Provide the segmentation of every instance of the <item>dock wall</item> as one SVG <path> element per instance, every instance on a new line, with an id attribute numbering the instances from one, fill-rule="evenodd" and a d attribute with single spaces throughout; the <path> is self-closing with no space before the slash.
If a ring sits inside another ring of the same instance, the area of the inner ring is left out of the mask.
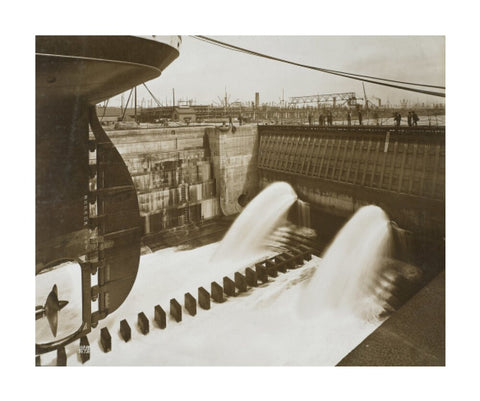
<path id="1" fill-rule="evenodd" d="M 235 127 L 235 130 L 222 131 L 217 128 L 207 128 L 207 132 L 216 185 L 216 190 L 219 197 L 220 207 L 222 214 L 227 216 L 240 213 L 246 204 L 258 194 L 258 182 L 257 163 L 258 143 L 257 126 L 253 125 Z"/>
<path id="2" fill-rule="evenodd" d="M 334 224 L 337 229 L 342 219 L 347 219 L 362 206 L 372 204 L 380 206 L 399 227 L 420 237 L 443 242 L 445 234 L 445 128 L 439 127 L 343 126 L 324 127 L 314 126 L 269 126 L 245 125 L 234 128 L 195 127 L 110 131 L 109 135 L 123 156 L 136 185 L 145 234 L 160 232 L 218 217 L 239 214 L 244 207 L 262 188 L 275 181 L 288 181 L 302 200 L 308 203 L 313 216 L 320 214 L 324 222 L 327 215 L 340 219 Z"/>
<path id="3" fill-rule="evenodd" d="M 144 225 L 144 235 L 187 225 L 218 217 L 220 213 L 214 174 L 204 127 L 184 127 L 175 129 L 169 128 L 109 131 L 108 134 L 124 159 L 136 187 L 140 210 Z"/>
<path id="4" fill-rule="evenodd" d="M 349 217 L 360 207 L 369 204 L 375 204 L 383 208 L 392 220 L 401 227 L 427 237 L 441 239 L 445 234 L 445 128 L 428 128 L 360 127 L 259 126 L 258 170 L 260 187 L 264 187 L 273 181 L 282 180 L 289 182 L 302 200 L 309 202 L 313 207 L 330 214 Z"/>

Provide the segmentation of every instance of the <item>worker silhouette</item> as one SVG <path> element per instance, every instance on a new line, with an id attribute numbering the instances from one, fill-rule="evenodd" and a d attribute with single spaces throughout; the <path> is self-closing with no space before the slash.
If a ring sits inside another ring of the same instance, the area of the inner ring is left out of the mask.
<path id="1" fill-rule="evenodd" d="M 400 126 L 401 122 L 401 118 L 402 118 L 400 113 L 395 113 L 395 117 L 394 118 L 395 124 L 396 126 Z"/>
<path id="2" fill-rule="evenodd" d="M 417 124 L 419 120 L 419 118 L 415 111 L 412 111 L 412 122 L 413 126 L 417 126 Z"/>

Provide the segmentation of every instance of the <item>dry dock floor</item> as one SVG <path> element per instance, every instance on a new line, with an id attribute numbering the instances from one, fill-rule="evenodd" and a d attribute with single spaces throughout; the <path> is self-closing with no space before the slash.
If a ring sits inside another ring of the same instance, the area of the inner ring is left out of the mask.
<path id="1" fill-rule="evenodd" d="M 445 366 L 445 271 L 439 274 L 351 352 L 339 362 L 337 366 Z"/>

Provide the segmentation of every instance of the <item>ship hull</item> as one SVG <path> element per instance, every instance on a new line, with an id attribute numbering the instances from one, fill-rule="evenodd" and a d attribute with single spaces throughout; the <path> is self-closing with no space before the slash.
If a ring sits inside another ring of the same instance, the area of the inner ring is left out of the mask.
<path id="1" fill-rule="evenodd" d="M 179 54 L 177 49 L 165 43 L 154 40 L 129 36 L 37 36 L 36 41 L 36 89 L 37 107 L 47 106 L 57 102 L 72 99 L 79 100 L 91 104 L 95 104 L 121 93 L 137 85 L 157 77 Z"/>
<path id="2" fill-rule="evenodd" d="M 36 41 L 36 275 L 45 272 L 65 261 L 73 261 L 80 266 L 82 281 L 82 326 L 69 337 L 46 344 L 37 344 L 36 353 L 48 352 L 85 335 L 102 319 L 119 307 L 128 295 L 134 283 L 138 269 L 142 229 L 136 191 L 127 167 L 98 121 L 95 104 L 159 76 L 162 72 L 179 54 L 177 48 L 158 40 L 126 36 L 37 36 Z M 91 284 L 90 274 L 97 274 L 97 284 Z M 98 310 L 92 310 L 92 301 L 98 300 Z"/>

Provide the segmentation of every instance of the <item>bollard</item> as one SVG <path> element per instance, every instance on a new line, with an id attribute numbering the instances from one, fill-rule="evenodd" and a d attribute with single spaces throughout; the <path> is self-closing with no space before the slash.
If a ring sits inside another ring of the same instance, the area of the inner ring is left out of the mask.
<path id="1" fill-rule="evenodd" d="M 223 303 L 225 300 L 223 294 L 223 289 L 218 283 L 214 282 L 212 282 L 211 285 L 211 296 L 214 301 L 218 303 Z"/>
<path id="2" fill-rule="evenodd" d="M 154 309 L 154 319 L 157 323 L 160 329 L 165 329 L 166 327 L 166 313 L 160 305 L 156 305 Z"/>
<path id="3" fill-rule="evenodd" d="M 107 327 L 105 327 L 101 329 L 101 344 L 105 353 L 110 352 L 112 347 L 111 340 L 111 336 L 109 332 Z"/>
<path id="4" fill-rule="evenodd" d="M 199 306 L 203 309 L 208 310 L 210 309 L 210 295 L 203 287 L 199 287 L 198 290 L 198 302 Z"/>
<path id="5" fill-rule="evenodd" d="M 62 346 L 58 348 L 57 349 L 57 360 L 56 365 L 59 366 L 66 366 L 67 364 L 67 358 L 65 348 L 66 347 Z"/>
<path id="6" fill-rule="evenodd" d="M 259 263 L 255 264 L 255 270 L 257 274 L 258 279 L 263 283 L 267 283 L 268 281 L 268 277 L 267 273 L 266 268 L 262 263 Z"/>
<path id="7" fill-rule="evenodd" d="M 258 287 L 257 272 L 250 268 L 246 268 L 245 272 L 247 284 L 251 287 Z"/>
<path id="8" fill-rule="evenodd" d="M 126 342 L 128 342 L 131 338 L 131 329 L 126 319 L 122 319 L 120 323 L 120 332 L 122 339 Z"/>
<path id="9" fill-rule="evenodd" d="M 246 292 L 247 290 L 247 285 L 246 280 L 244 275 L 243 275 L 239 272 L 235 272 L 234 278 L 235 280 L 235 285 L 237 289 L 238 287 L 239 292 Z"/>
<path id="10" fill-rule="evenodd" d="M 138 315 L 137 323 L 140 330 L 143 335 L 145 335 L 149 333 L 149 321 L 144 312 L 139 312 Z"/>
<path id="11" fill-rule="evenodd" d="M 275 265 L 273 261 L 269 259 L 265 261 L 267 273 L 270 276 L 274 278 L 278 276 L 278 273 Z"/>
<path id="12" fill-rule="evenodd" d="M 174 318 L 176 322 L 181 322 L 182 320 L 182 310 L 181 306 L 175 298 L 174 298 L 170 300 L 170 315 Z"/>
<path id="13" fill-rule="evenodd" d="M 41 359 L 40 355 L 37 355 L 35 359 L 35 366 L 41 366 Z"/>
<path id="14" fill-rule="evenodd" d="M 80 338 L 80 340 L 79 353 L 82 364 L 89 360 L 90 358 L 90 346 L 87 335 Z"/>
<path id="15" fill-rule="evenodd" d="M 230 277 L 225 276 L 223 279 L 223 290 L 227 296 L 236 296 L 235 285 L 234 281 L 229 278 Z"/>
<path id="16" fill-rule="evenodd" d="M 184 304 L 186 309 L 192 317 L 196 315 L 197 306 L 196 308 L 196 300 L 190 293 L 186 293 L 184 297 Z"/>

